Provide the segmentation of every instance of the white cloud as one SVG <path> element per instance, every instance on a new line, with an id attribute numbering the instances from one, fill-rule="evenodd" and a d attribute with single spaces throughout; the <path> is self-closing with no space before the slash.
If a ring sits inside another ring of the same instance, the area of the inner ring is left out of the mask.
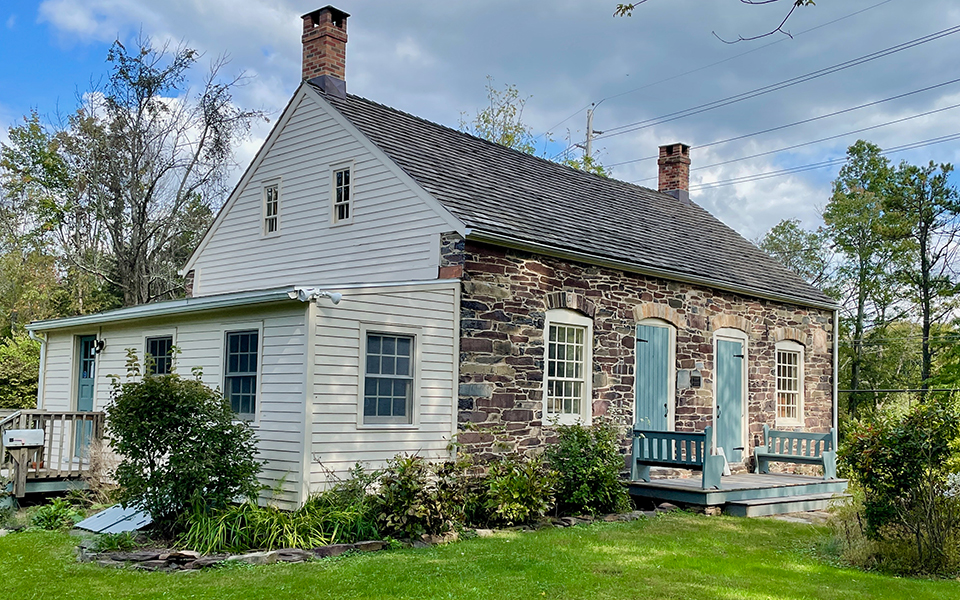
<path id="1" fill-rule="evenodd" d="M 16 24 L 17 18 L 16 14 L 11 14 L 7 19 L 5 23 L 7 28 L 9 29 L 13 29 L 14 28 Z"/>

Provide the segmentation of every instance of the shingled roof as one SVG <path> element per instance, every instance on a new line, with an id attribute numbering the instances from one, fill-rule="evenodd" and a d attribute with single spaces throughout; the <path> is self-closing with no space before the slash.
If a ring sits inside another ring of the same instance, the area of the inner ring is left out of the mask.
<path id="1" fill-rule="evenodd" d="M 342 98 L 318 89 L 324 98 L 429 193 L 474 232 L 608 260 L 676 279 L 711 282 L 720 287 L 768 297 L 788 299 L 804 305 L 835 305 L 833 300 L 772 258 L 695 203 L 684 203 L 669 195 L 618 180 L 589 174 L 481 139 L 353 95 Z"/>

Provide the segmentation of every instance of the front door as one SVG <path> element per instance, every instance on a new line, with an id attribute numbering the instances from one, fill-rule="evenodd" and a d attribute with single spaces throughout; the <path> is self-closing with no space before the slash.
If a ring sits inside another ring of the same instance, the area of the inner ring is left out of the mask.
<path id="1" fill-rule="evenodd" d="M 670 397 L 670 330 L 666 327 L 643 325 L 637 325 L 636 354 L 637 358 L 636 377 L 636 424 L 639 428 L 661 431 L 667 431 L 671 429 L 668 421 Z"/>
<path id="2" fill-rule="evenodd" d="M 727 461 L 731 463 L 741 462 L 743 458 L 743 399 L 744 385 L 743 376 L 745 355 L 744 341 L 729 339 L 717 339 L 717 366 L 715 400 L 715 426 L 717 447 L 723 448 Z"/>
<path id="3" fill-rule="evenodd" d="M 79 340 L 79 350 L 77 378 L 77 412 L 91 412 L 94 407 L 95 355 L 96 336 L 82 336 Z M 78 457 L 85 456 L 92 434 L 92 422 L 76 422 L 76 430 L 74 455 Z"/>

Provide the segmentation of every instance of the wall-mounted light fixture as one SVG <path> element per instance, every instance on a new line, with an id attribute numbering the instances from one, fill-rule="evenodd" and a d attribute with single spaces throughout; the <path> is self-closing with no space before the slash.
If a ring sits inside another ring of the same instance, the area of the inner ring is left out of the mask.
<path id="1" fill-rule="evenodd" d="M 101 339 L 95 339 L 91 346 L 91 351 L 93 355 L 98 355 L 104 350 L 105 346 L 105 340 Z"/>
<path id="2" fill-rule="evenodd" d="M 342 298 L 342 294 L 338 292 L 333 292 L 325 290 L 321 290 L 316 288 L 297 288 L 295 294 L 291 292 L 291 298 L 296 297 L 302 302 L 314 301 L 320 298 L 329 298 L 334 305 L 339 304 Z"/>

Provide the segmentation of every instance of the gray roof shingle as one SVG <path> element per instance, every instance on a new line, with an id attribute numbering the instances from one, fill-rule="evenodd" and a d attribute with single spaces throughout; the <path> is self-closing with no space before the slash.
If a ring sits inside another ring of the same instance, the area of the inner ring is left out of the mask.
<path id="1" fill-rule="evenodd" d="M 476 231 L 628 263 L 640 268 L 714 282 L 719 286 L 796 300 L 799 304 L 832 305 L 834 301 L 762 251 L 699 206 L 647 188 L 583 172 L 495 144 L 356 96 L 339 97 L 321 92 L 324 98 L 439 202 L 468 227 Z"/>

